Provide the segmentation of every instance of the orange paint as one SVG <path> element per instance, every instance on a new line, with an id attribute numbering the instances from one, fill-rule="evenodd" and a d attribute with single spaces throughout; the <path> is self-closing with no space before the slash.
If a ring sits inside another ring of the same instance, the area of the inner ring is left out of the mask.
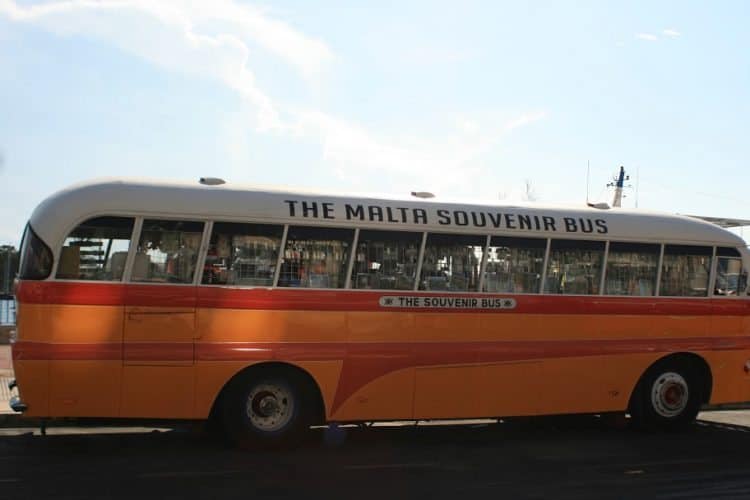
<path id="1" fill-rule="evenodd" d="M 329 420 L 344 421 L 389 419 L 485 417 L 624 410 L 639 376 L 656 360 L 672 352 L 694 352 L 708 361 L 715 379 L 711 403 L 750 401 L 750 377 L 742 368 L 750 356 L 750 330 L 747 301 L 735 299 L 630 299 L 597 297 L 514 296 L 518 304 L 515 310 L 481 311 L 377 309 L 378 298 L 387 292 L 250 290 L 134 285 L 133 291 L 122 285 L 40 282 L 28 287 L 23 282 L 18 319 L 19 341 L 14 347 L 14 365 L 23 401 L 29 405 L 28 416 L 55 416 L 205 418 L 224 385 L 244 368 L 268 361 L 289 363 L 307 372 L 318 383 Z"/>

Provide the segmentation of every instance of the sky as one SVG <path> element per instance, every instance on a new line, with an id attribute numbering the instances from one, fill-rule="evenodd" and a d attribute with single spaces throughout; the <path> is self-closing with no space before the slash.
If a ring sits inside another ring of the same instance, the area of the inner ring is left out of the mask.
<path id="1" fill-rule="evenodd" d="M 429 1 L 373 2 L 277 0 L 273 2 L 150 0 L 74 0 L 38 2 L 0 0 L 0 244 L 18 245 L 23 227 L 35 206 L 51 193 L 77 182 L 99 177 L 128 176 L 192 181 L 202 176 L 222 177 L 230 183 L 277 185 L 343 192 L 401 194 L 429 190 L 440 198 L 514 202 L 524 199 L 528 182 L 538 203 L 584 204 L 588 195 L 590 201 L 611 201 L 612 193 L 607 185 L 622 164 L 631 176 L 623 206 L 671 212 L 750 219 L 747 191 L 750 179 L 750 30 L 750 2 L 632 1 Z"/>

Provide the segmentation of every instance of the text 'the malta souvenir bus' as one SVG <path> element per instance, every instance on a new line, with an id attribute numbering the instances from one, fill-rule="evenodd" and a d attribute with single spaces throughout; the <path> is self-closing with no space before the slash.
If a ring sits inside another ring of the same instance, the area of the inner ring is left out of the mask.
<path id="1" fill-rule="evenodd" d="M 33 212 L 23 238 L 13 361 L 19 392 L 11 407 L 32 417 L 91 417 L 181 419 L 217 418 L 235 441 L 243 445 L 288 440 L 313 423 L 359 421 L 449 419 L 576 413 L 627 412 L 638 425 L 661 428 L 690 423 L 703 405 L 750 402 L 750 304 L 746 290 L 746 270 L 750 262 L 745 242 L 737 235 L 701 220 L 620 209 L 480 205 L 318 194 L 299 191 L 115 180 L 74 186 L 50 196 Z"/>

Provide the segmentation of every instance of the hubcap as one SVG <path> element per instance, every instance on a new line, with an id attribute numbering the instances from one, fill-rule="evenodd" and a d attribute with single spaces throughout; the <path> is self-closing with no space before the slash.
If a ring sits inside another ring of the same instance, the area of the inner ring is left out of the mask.
<path id="1" fill-rule="evenodd" d="M 272 432 L 281 429 L 288 424 L 291 419 L 294 408 L 294 402 L 291 394 L 288 388 L 279 384 L 263 383 L 254 387 L 249 394 L 246 404 L 246 414 L 249 419 L 251 424 L 256 428 L 263 431 Z"/>
<path id="2" fill-rule="evenodd" d="M 667 372 L 658 377 L 652 386 L 651 395 L 651 399 L 652 405 L 657 414 L 663 417 L 670 418 L 680 415 L 686 409 L 689 398 L 689 394 L 688 385 L 685 379 L 680 374 L 673 372 Z"/>

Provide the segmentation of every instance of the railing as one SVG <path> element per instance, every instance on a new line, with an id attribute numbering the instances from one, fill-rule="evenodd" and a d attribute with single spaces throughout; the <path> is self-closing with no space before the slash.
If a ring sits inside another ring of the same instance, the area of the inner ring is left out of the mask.
<path id="1" fill-rule="evenodd" d="M 16 313 L 15 302 L 12 298 L 7 298 L 4 296 L 0 298 L 0 325 L 14 325 L 16 321 Z"/>

